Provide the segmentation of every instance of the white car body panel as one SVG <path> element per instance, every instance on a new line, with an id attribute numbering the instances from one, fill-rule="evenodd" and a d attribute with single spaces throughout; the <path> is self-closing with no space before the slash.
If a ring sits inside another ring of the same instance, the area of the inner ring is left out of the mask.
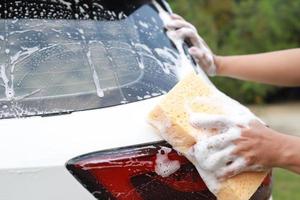
<path id="1" fill-rule="evenodd" d="M 160 97 L 124 105 L 88 111 L 77 112 L 67 115 L 63 115 L 48 117 L 34 117 L 22 119 L 10 119 L 0 120 L 1 133 L 0 138 L 0 176 L 1 200 L 15 200 L 24 199 L 24 193 L 28 200 L 48 200 L 60 199 L 84 200 L 95 199 L 77 181 L 66 169 L 65 165 L 67 161 L 73 158 L 84 154 L 107 149 L 160 141 L 162 139 L 147 122 L 146 117 L 150 110 L 159 101 Z"/>
<path id="2" fill-rule="evenodd" d="M 95 200 L 95 198 L 68 172 L 64 166 L 58 167 L 30 169 L 22 169 L 0 170 L 0 178 L 1 176 L 0 184 L 1 189 L 0 196 L 1 200 L 66 200 Z"/>

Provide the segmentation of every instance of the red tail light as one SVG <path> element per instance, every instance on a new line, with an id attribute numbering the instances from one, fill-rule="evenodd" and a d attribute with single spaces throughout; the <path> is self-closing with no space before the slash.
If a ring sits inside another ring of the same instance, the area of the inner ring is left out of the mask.
<path id="1" fill-rule="evenodd" d="M 68 170 L 98 199 L 104 200 L 108 199 L 123 200 L 190 200 L 214 200 L 216 199 L 212 193 L 210 193 L 194 167 L 186 158 L 180 155 L 175 151 L 166 143 L 161 143 L 144 145 L 99 152 L 90 154 L 76 158 L 67 163 Z M 268 199 L 270 195 L 271 181 L 269 176 L 264 182 L 252 199 L 257 199 L 261 200 Z"/>

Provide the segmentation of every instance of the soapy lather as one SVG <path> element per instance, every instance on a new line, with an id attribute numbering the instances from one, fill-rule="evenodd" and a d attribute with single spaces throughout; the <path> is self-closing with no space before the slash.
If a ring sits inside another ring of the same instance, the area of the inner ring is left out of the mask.
<path id="1" fill-rule="evenodd" d="M 189 52 L 196 60 L 201 66 L 201 67 L 205 69 L 208 75 L 212 76 L 216 75 L 217 68 L 214 62 L 214 56 L 212 52 L 204 40 L 198 35 L 197 30 L 194 26 L 187 22 L 181 17 L 175 14 L 172 14 L 172 20 L 167 21 L 165 25 L 168 30 L 172 30 L 175 31 L 176 35 L 183 40 L 184 40 L 189 37 L 189 42 L 191 42 L 193 47 L 189 48 Z M 204 57 L 207 59 L 200 59 L 199 56 L 200 54 L 200 57 Z M 203 63 L 202 60 L 206 60 Z"/>
<path id="2" fill-rule="evenodd" d="M 184 39 L 184 35 L 178 35 L 178 29 L 168 27 L 167 34 L 178 50 L 179 54 L 178 66 L 179 78 L 184 80 L 171 91 L 167 95 L 166 99 L 160 105 L 154 109 L 149 118 L 149 122 L 160 131 L 161 135 L 177 150 L 185 155 L 194 165 L 209 189 L 213 193 L 220 199 L 229 199 L 223 195 L 227 195 L 229 191 L 228 187 L 235 188 L 240 181 L 234 180 L 230 183 L 221 179 L 222 175 L 231 169 L 244 168 L 246 162 L 245 159 L 237 156 L 232 156 L 235 146 L 233 142 L 235 139 L 240 138 L 240 125 L 247 127 L 250 121 L 257 119 L 248 109 L 219 91 L 210 81 L 200 67 L 196 76 L 194 73 L 194 68 L 191 62 L 187 57 L 183 48 Z M 246 183 L 247 187 L 242 194 L 233 193 L 231 197 L 240 197 L 240 199 L 248 199 L 256 190 L 266 173 L 261 174 L 253 174 L 252 179 Z M 165 25 L 171 22 L 172 18 L 160 6 L 155 4 L 159 12 L 161 18 Z M 195 104 L 199 107 L 208 108 L 213 113 L 207 113 L 205 108 L 200 112 L 194 111 L 191 104 Z M 185 121 L 175 120 L 171 114 L 176 114 L 177 117 L 180 112 Z M 215 141 L 214 134 L 224 136 L 217 140 L 221 140 L 225 137 L 226 142 Z M 185 92 L 182 88 L 197 89 L 196 87 L 200 87 L 197 92 Z M 177 99 L 177 106 L 173 105 L 173 98 Z M 175 95 L 178 90 L 182 94 Z M 194 99 L 187 99 L 189 95 Z M 211 146 L 216 143 L 221 145 Z M 187 120 L 185 116 L 190 116 Z M 175 126 L 169 126 L 174 123 Z M 211 170 L 212 167 L 217 170 Z M 180 110 L 176 113 L 177 108 Z M 188 96 L 183 97 L 184 94 Z M 190 124 L 190 126 L 185 125 Z"/>
<path id="3" fill-rule="evenodd" d="M 200 137 L 196 145 L 194 145 L 192 151 L 193 155 L 196 159 L 198 165 L 202 170 L 206 170 L 211 172 L 215 172 L 217 179 L 221 179 L 228 178 L 234 176 L 243 172 L 252 171 L 263 171 L 267 170 L 262 166 L 256 165 L 249 165 L 244 157 L 240 156 L 234 154 L 236 148 L 235 141 L 241 138 L 241 130 L 246 127 L 239 124 L 243 124 L 238 121 L 233 117 L 227 117 L 224 115 L 216 115 L 201 113 L 200 115 L 199 113 L 190 117 L 190 122 L 193 127 L 197 129 L 207 128 L 208 129 L 217 129 L 219 133 L 216 135 L 208 137 Z"/>

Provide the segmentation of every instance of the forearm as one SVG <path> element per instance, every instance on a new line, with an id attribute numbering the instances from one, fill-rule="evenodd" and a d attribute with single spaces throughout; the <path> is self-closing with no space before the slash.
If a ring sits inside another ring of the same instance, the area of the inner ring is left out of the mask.
<path id="1" fill-rule="evenodd" d="M 235 56 L 216 56 L 215 60 L 218 70 L 218 75 L 241 79 L 276 85 L 287 86 L 300 86 L 300 49 L 290 49 L 292 50 L 287 50 L 268 53 L 257 54 L 253 55 Z"/>
<path id="2" fill-rule="evenodd" d="M 278 167 L 283 168 L 294 172 L 300 174 L 300 139 L 299 137 L 291 136 L 286 136 L 285 135 L 281 142 L 282 143 L 282 147 L 278 155 L 279 160 L 278 161 L 278 166 L 275 167 Z"/>

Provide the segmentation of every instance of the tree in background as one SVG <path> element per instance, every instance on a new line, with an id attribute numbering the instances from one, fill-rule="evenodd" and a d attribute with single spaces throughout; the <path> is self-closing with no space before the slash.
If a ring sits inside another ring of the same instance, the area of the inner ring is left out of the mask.
<path id="1" fill-rule="evenodd" d="M 175 12 L 183 16 L 197 27 L 200 34 L 207 42 L 214 52 L 221 55 L 228 55 L 256 53 L 298 47 L 300 46 L 300 1 L 290 0 L 232 0 L 174 0 L 169 1 Z M 245 82 L 234 80 L 227 78 L 214 78 L 213 81 L 223 91 L 234 98 L 245 103 L 262 103 L 271 94 L 279 90 L 279 88 L 259 84 L 250 82 Z"/>

